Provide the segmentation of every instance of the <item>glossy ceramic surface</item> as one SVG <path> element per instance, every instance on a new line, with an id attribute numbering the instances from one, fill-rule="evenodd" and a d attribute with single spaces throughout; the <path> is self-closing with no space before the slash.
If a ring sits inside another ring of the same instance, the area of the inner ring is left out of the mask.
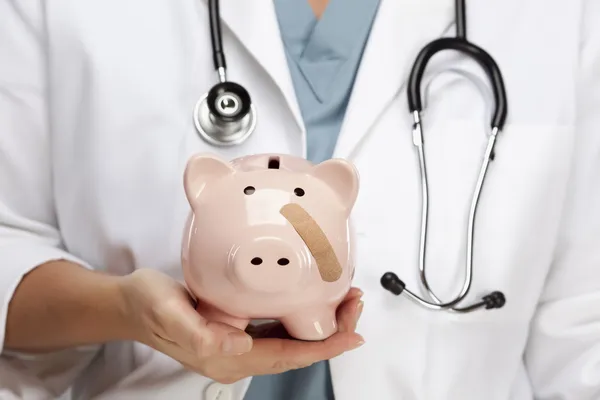
<path id="1" fill-rule="evenodd" d="M 354 272 L 354 238 L 350 220 L 350 215 L 358 193 L 359 177 L 353 165 L 343 160 L 335 159 L 314 165 L 303 159 L 287 155 L 267 154 L 248 156 L 228 162 L 210 154 L 199 154 L 189 160 L 185 173 L 184 184 L 191 211 L 185 230 L 182 251 L 183 272 L 188 287 L 199 300 L 199 310 L 206 318 L 231 324 L 241 329 L 245 328 L 251 319 L 279 319 L 293 337 L 305 340 L 322 340 L 337 331 L 335 311 L 349 290 Z M 315 222 L 327 239 L 313 254 L 295 226 L 282 213 L 282 208 L 291 203 L 297 205 Z M 341 270 L 334 281 L 325 281 L 320 272 L 323 246 L 332 248 Z"/>

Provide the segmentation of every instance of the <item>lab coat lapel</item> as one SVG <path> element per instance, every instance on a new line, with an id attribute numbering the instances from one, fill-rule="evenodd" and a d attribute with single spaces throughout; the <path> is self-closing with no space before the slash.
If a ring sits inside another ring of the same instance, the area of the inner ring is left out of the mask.
<path id="1" fill-rule="evenodd" d="M 304 132 L 304 126 L 287 63 L 284 46 L 282 41 L 274 6 L 272 0 L 220 0 L 220 10 L 224 35 L 227 29 L 231 31 L 236 38 L 242 44 L 273 80 L 280 90 L 300 129 Z M 260 115 L 260 104 L 256 104 L 257 110 Z M 209 1 L 204 0 L 207 6 Z M 225 52 L 228 46 L 225 44 Z"/>
<path id="2" fill-rule="evenodd" d="M 393 98 L 400 93 L 406 84 L 413 62 L 421 48 L 447 31 L 453 20 L 452 1 L 392 0 L 382 0 L 366 46 L 350 100 L 334 156 L 343 158 L 350 157 L 361 140 L 369 131 L 380 114 Z M 390 132 L 390 134 L 410 134 L 410 126 L 398 126 L 399 132 Z M 408 107 L 402 110 L 409 114 Z"/>

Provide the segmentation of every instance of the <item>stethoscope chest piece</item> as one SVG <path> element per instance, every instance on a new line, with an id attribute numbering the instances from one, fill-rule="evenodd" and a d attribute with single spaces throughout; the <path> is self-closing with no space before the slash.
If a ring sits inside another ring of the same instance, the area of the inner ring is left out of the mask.
<path id="1" fill-rule="evenodd" d="M 217 84 L 206 94 L 199 99 L 194 109 L 194 122 L 199 136 L 204 140 L 214 146 L 232 146 L 241 144 L 252 134 L 256 126 L 256 110 L 247 91 L 240 85 L 233 82 L 225 81 Z"/>

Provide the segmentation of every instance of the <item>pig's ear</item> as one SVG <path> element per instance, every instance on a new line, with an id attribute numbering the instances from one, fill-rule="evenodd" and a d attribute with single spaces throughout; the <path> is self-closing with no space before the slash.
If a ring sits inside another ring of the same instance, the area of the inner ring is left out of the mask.
<path id="1" fill-rule="evenodd" d="M 359 175 L 354 165 L 342 159 L 331 159 L 320 163 L 313 168 L 313 175 L 330 186 L 339 197 L 348 212 L 353 208 L 358 195 L 359 185 Z"/>
<path id="2" fill-rule="evenodd" d="M 184 187 L 188 201 L 193 205 L 207 184 L 214 180 L 234 173 L 235 171 L 229 163 L 214 155 L 208 154 L 197 154 L 190 158 L 186 166 L 184 174 Z"/>

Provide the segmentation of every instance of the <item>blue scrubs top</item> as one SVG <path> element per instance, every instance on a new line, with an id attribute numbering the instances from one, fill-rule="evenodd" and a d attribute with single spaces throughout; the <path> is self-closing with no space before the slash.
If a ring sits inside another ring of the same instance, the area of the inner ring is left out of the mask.
<path id="1" fill-rule="evenodd" d="M 288 65 L 307 132 L 307 158 L 316 164 L 332 157 L 365 45 L 379 5 L 379 0 L 331 0 L 320 19 L 316 18 L 307 0 L 274 0 L 275 7 L 286 52 Z M 329 368 L 329 363 L 324 361 L 305 368 L 276 375 L 258 376 L 253 379 L 244 400 L 334 400 Z"/>

